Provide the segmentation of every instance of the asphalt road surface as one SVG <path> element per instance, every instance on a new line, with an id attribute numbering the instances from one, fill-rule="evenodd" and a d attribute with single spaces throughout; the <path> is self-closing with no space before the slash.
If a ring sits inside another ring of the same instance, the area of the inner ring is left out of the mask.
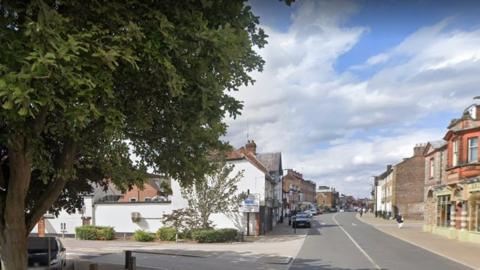
<path id="1" fill-rule="evenodd" d="M 358 220 L 353 213 L 340 213 L 336 214 L 328 214 L 317 216 L 302 247 L 290 268 L 291 270 L 304 269 L 352 270 L 371 269 L 410 270 L 464 270 L 469 268 L 423 249 L 405 242 L 379 231 L 373 227 Z"/>

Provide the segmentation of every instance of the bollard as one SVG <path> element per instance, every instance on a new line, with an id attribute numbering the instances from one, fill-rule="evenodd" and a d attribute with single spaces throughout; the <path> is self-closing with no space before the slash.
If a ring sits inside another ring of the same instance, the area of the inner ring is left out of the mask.
<path id="1" fill-rule="evenodd" d="M 128 250 L 126 250 L 125 253 L 125 267 L 123 268 L 127 269 L 131 269 L 129 268 L 131 264 L 132 255 L 132 251 Z"/>
<path id="2" fill-rule="evenodd" d="M 98 270 L 98 264 L 94 263 L 89 265 L 89 270 Z"/>
<path id="3" fill-rule="evenodd" d="M 134 256 L 132 256 L 130 262 L 130 268 L 129 266 L 128 270 L 136 270 L 136 257 Z"/>

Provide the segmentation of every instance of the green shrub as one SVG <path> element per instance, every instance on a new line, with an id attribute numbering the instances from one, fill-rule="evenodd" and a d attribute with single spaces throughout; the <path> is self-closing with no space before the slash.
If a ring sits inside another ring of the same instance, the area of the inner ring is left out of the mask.
<path id="1" fill-rule="evenodd" d="M 236 229 L 228 228 L 224 228 L 226 229 L 219 229 L 218 231 L 221 235 L 222 240 L 225 242 L 231 242 L 237 240 L 238 232 Z"/>
<path id="2" fill-rule="evenodd" d="M 76 233 L 76 237 L 81 240 L 96 240 L 96 230 L 95 226 L 89 225 L 83 225 L 85 226 L 76 227 L 75 229 Z"/>
<path id="3" fill-rule="evenodd" d="M 197 230 L 192 232 L 192 239 L 195 240 L 200 243 L 207 243 L 224 242 L 235 241 L 237 236 L 237 230 L 233 229 L 221 229 L 217 230 L 211 229 L 205 229 L 203 230 Z"/>
<path id="4" fill-rule="evenodd" d="M 176 235 L 176 229 L 171 227 L 163 227 L 159 229 L 158 229 L 156 233 L 157 240 L 158 239 L 159 239 L 163 241 L 175 241 Z M 179 236 L 180 238 L 180 235 Z"/>
<path id="5" fill-rule="evenodd" d="M 84 226 L 76 227 L 76 230 L 75 228 L 77 238 L 81 240 L 113 240 L 115 235 L 115 230 L 111 227 L 96 226 L 88 225 L 82 225 Z"/>
<path id="6" fill-rule="evenodd" d="M 114 239 L 115 231 L 113 228 L 114 227 L 96 227 L 96 239 L 99 240 L 112 240 Z"/>
<path id="7" fill-rule="evenodd" d="M 138 230 L 134 232 L 134 238 L 136 241 L 147 242 L 153 241 L 155 238 L 155 236 L 153 234 L 146 231 L 140 230 Z"/>

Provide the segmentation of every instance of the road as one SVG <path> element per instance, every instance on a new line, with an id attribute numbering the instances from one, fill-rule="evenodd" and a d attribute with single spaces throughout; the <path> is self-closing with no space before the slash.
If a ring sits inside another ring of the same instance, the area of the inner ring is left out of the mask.
<path id="1" fill-rule="evenodd" d="M 336 214 L 326 214 L 314 217 L 311 229 L 298 229 L 296 234 L 303 235 L 307 234 L 303 243 L 299 242 L 291 254 L 295 254 L 296 250 L 300 247 L 298 254 L 293 260 L 284 256 L 269 256 L 267 251 L 240 250 L 234 251 L 230 249 L 207 250 L 208 244 L 200 245 L 196 248 L 191 250 L 181 249 L 181 245 L 166 249 L 156 250 L 157 254 L 136 253 L 138 269 L 185 270 L 255 269 L 276 270 L 296 270 L 300 269 L 333 270 L 356 270 L 377 269 L 400 270 L 465 270 L 469 268 L 423 249 L 393 237 L 378 230 L 373 227 L 358 220 L 353 213 L 340 213 Z M 124 254 L 120 250 L 129 249 L 124 247 L 84 259 L 94 262 L 103 263 L 122 264 L 124 260 Z M 139 250 L 144 244 L 143 251 L 154 250 L 154 243 L 146 244 L 133 242 L 129 248 Z M 278 248 L 294 248 L 281 243 L 275 242 L 274 246 Z M 266 244 L 257 242 L 254 247 L 259 247 Z M 76 244 L 89 245 L 89 242 L 80 242 Z M 246 245 L 244 243 L 232 244 L 233 245 Z M 267 249 L 274 248 L 270 245 Z M 129 242 L 119 242 L 125 244 Z"/>
<path id="2" fill-rule="evenodd" d="M 292 270 L 303 269 L 348 270 L 375 269 L 404 270 L 410 269 L 433 270 L 465 270 L 469 268 L 423 249 L 400 240 L 377 230 L 373 227 L 358 220 L 353 213 L 340 213 L 336 214 L 327 214 L 316 217 L 311 229 L 298 255 L 293 262 L 290 268 Z"/>

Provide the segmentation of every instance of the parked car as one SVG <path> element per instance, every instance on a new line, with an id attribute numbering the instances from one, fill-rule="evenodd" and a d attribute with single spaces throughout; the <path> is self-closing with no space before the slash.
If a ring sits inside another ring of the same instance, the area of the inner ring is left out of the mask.
<path id="1" fill-rule="evenodd" d="M 67 261 L 66 258 L 66 250 L 58 237 L 28 237 L 28 270 L 41 270 L 45 269 L 56 270 L 62 270 L 66 268 Z"/>
<path id="2" fill-rule="evenodd" d="M 311 228 L 311 219 L 308 214 L 304 213 L 299 213 L 294 216 L 293 217 L 292 226 L 297 228 L 302 227 Z"/>
<path id="3" fill-rule="evenodd" d="M 317 215 L 318 214 L 317 209 L 313 208 L 312 208 L 308 210 L 311 214 L 313 216 Z"/>
<path id="4" fill-rule="evenodd" d="M 329 209 L 329 213 L 330 212 L 332 213 L 337 212 L 337 208 L 333 207 Z"/>

